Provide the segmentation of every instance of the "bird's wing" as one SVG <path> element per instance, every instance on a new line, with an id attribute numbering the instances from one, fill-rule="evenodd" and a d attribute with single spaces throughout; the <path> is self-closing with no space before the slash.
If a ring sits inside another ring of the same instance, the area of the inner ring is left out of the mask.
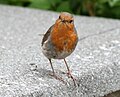
<path id="1" fill-rule="evenodd" d="M 54 25 L 52 25 L 45 34 L 42 40 L 42 47 L 44 43 L 46 40 L 47 40 L 50 35 L 50 34 L 52 31 Z"/>

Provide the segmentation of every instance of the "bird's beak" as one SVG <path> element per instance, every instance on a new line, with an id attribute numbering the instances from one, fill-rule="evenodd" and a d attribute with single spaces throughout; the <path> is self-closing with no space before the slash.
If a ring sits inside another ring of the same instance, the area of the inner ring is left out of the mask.
<path id="1" fill-rule="evenodd" d="M 66 21 L 62 20 L 60 21 L 64 22 Z"/>

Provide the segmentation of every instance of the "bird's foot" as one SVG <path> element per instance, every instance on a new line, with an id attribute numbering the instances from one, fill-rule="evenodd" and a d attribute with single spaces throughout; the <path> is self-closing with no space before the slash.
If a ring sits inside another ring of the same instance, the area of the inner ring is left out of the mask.
<path id="1" fill-rule="evenodd" d="M 54 73 L 49 75 L 52 76 L 56 79 L 64 83 L 65 85 L 66 83 L 63 78 L 58 76 Z"/>
<path id="2" fill-rule="evenodd" d="M 74 86 L 77 86 L 76 81 L 77 79 L 73 77 L 73 76 L 69 70 L 67 73 L 68 78 L 71 78 L 73 80 L 74 84 Z"/>

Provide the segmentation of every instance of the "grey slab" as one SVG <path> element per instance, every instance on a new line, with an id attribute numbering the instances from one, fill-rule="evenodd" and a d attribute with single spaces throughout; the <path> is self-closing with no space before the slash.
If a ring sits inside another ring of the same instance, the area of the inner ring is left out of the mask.
<path id="1" fill-rule="evenodd" d="M 77 78 L 78 87 L 74 87 L 72 80 L 68 78 L 64 72 L 66 72 L 66 69 L 63 60 L 52 60 L 56 71 L 57 75 L 62 76 L 67 83 L 67 86 L 61 82 L 50 76 L 51 70 L 48 60 L 44 56 L 41 51 L 41 40 L 43 36 L 38 34 L 44 34 L 49 27 L 53 24 L 58 17 L 59 13 L 54 13 L 54 12 L 38 10 L 16 7 L 4 6 L 0 5 L 0 97 L 59 97 L 96 97 L 103 96 L 110 93 L 114 91 L 120 90 L 120 20 L 107 19 L 103 18 L 90 17 L 80 16 L 75 16 L 75 23 L 79 36 L 79 41 L 77 47 L 75 51 L 72 55 L 67 58 L 67 61 L 71 69 L 72 74 Z M 32 66 L 29 64 L 33 63 L 38 66 L 38 71 L 33 71 L 34 65 Z"/>

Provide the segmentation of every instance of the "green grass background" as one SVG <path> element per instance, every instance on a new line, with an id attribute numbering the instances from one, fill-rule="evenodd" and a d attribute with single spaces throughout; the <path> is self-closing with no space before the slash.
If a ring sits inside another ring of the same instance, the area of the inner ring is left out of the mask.
<path id="1" fill-rule="evenodd" d="M 65 11 L 75 14 L 80 15 L 95 16 L 111 18 L 120 19 L 120 0 L 0 0 L 0 4 L 4 4 L 11 5 L 21 6 L 31 8 L 35 8 L 39 9 L 50 10 L 58 12 L 62 12 Z"/>

